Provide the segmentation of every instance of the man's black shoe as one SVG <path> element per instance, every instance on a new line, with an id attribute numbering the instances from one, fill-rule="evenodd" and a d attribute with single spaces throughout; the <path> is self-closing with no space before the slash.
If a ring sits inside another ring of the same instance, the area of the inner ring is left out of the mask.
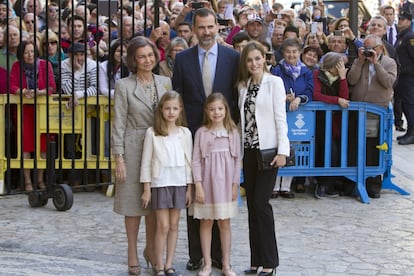
<path id="1" fill-rule="evenodd" d="M 396 139 L 398 141 L 404 138 L 410 134 L 407 132 L 403 135 L 397 136 Z"/>
<path id="2" fill-rule="evenodd" d="M 212 267 L 214 267 L 221 270 L 222 268 L 222 263 L 219 261 L 215 259 L 212 259 Z"/>
<path id="3" fill-rule="evenodd" d="M 399 140 L 398 143 L 400 145 L 405 145 L 414 144 L 414 134 L 411 134 Z"/>
<path id="4" fill-rule="evenodd" d="M 296 195 L 292 192 L 286 191 L 279 191 L 279 196 L 283 198 L 289 199 L 293 199 L 295 196 Z"/>
<path id="5" fill-rule="evenodd" d="M 380 198 L 380 193 L 378 192 L 368 192 L 368 196 L 371 198 Z"/>
<path id="6" fill-rule="evenodd" d="M 197 261 L 191 260 L 191 259 L 187 262 L 186 267 L 186 269 L 190 271 L 198 270 L 201 267 L 202 263 L 201 259 Z"/>

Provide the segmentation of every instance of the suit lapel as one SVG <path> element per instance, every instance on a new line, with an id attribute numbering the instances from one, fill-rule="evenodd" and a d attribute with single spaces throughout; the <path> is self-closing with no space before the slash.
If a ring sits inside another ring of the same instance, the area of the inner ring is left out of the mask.
<path id="1" fill-rule="evenodd" d="M 219 90 L 217 87 L 218 84 L 221 83 L 221 76 L 226 75 L 225 71 L 221 69 L 227 68 L 228 65 L 224 64 L 224 60 L 221 56 L 222 53 L 220 45 L 218 43 L 217 57 L 216 68 L 214 76 L 213 91 L 214 92 Z"/>
<path id="2" fill-rule="evenodd" d="M 157 75 L 154 75 L 154 82 L 155 80 L 156 90 L 158 99 L 159 101 L 164 93 L 165 95 L 165 92 L 173 90 L 172 89 L 172 87 L 164 80 Z"/>

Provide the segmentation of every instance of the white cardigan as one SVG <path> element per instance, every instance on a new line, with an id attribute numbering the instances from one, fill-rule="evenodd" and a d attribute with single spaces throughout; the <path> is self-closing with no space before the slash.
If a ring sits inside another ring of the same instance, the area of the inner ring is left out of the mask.
<path id="1" fill-rule="evenodd" d="M 290 144 L 287 134 L 288 130 L 286 118 L 286 95 L 283 80 L 279 77 L 272 75 L 269 73 L 265 72 L 256 98 L 256 104 L 255 115 L 258 133 L 259 143 L 260 149 L 278 148 L 278 154 L 289 156 L 290 154 Z M 246 96 L 251 79 L 248 79 L 247 86 L 239 88 L 239 105 L 241 122 L 242 144 L 243 145 L 245 136 L 244 125 L 245 127 L 244 106 Z"/>
<path id="2" fill-rule="evenodd" d="M 161 172 L 168 162 L 168 160 L 165 160 L 165 149 L 164 136 L 156 136 L 152 127 L 147 130 L 146 134 L 141 162 L 141 166 L 140 183 L 151 183 L 154 178 L 158 178 L 160 176 Z M 192 155 L 192 150 L 193 146 L 192 137 L 191 133 L 189 129 L 185 127 L 180 127 L 178 135 L 182 145 L 185 157 L 185 173 L 186 183 L 181 184 L 186 185 L 189 183 L 193 183 L 191 167 Z M 154 187 L 152 183 L 151 185 L 151 187 Z"/>

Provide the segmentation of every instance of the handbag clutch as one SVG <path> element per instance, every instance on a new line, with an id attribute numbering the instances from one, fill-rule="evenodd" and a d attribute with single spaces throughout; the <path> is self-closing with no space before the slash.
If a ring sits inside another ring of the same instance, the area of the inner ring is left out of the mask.
<path id="1" fill-rule="evenodd" d="M 273 160 L 273 159 L 277 153 L 277 148 L 270 148 L 272 149 L 267 149 L 259 150 L 257 154 L 257 158 L 258 168 L 259 171 L 276 169 L 270 164 Z M 290 156 L 286 158 L 286 165 L 284 166 L 294 166 L 295 164 L 295 149 L 292 147 L 290 147 Z"/>

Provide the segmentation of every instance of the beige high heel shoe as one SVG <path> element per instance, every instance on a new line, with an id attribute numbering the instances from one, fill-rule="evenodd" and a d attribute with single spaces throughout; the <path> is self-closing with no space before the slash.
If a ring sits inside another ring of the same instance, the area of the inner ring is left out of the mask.
<path id="1" fill-rule="evenodd" d="M 141 268 L 138 264 L 137 266 L 130 266 L 128 267 L 128 271 L 129 275 L 140 275 L 141 273 Z"/>
<path id="2" fill-rule="evenodd" d="M 210 276 L 212 271 L 212 269 L 211 265 L 209 266 L 205 265 L 198 273 L 198 276 Z"/>
<path id="3" fill-rule="evenodd" d="M 222 272 L 223 275 L 226 276 L 237 276 L 235 272 L 232 271 L 231 266 L 227 266 L 229 267 L 223 267 Z"/>

